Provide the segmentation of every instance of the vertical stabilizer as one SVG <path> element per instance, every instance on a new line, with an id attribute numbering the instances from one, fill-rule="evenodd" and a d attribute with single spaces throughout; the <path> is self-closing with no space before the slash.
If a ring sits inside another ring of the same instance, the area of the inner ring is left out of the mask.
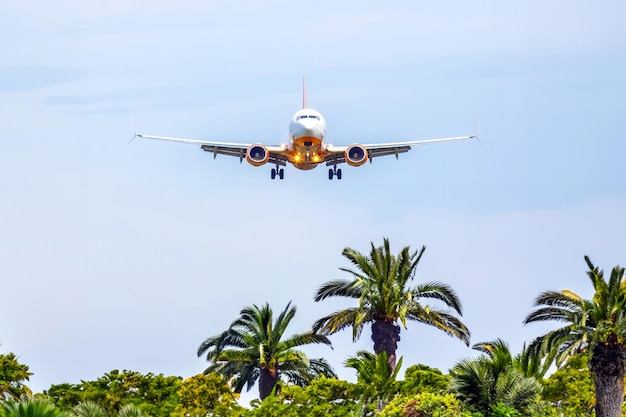
<path id="1" fill-rule="evenodd" d="M 307 108 L 306 91 L 306 75 L 304 75 L 303 78 L 303 109 L 306 108 Z"/>

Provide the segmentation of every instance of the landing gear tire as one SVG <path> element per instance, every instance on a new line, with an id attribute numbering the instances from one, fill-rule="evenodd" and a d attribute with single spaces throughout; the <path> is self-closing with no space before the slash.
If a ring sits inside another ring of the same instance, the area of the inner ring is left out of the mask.
<path id="1" fill-rule="evenodd" d="M 282 168 L 278 170 L 278 175 L 281 181 L 282 179 L 283 181 L 284 175 L 284 168 L 283 170 Z"/>
<path id="2" fill-rule="evenodd" d="M 331 168 L 330 170 L 329 168 L 328 176 L 329 180 L 332 180 L 335 175 L 339 181 L 342 177 L 342 173 L 341 169 L 333 168 L 335 169 Z"/>
<path id="3" fill-rule="evenodd" d="M 271 171 L 271 178 L 273 181 L 276 177 L 277 172 L 275 168 L 272 168 Z"/>

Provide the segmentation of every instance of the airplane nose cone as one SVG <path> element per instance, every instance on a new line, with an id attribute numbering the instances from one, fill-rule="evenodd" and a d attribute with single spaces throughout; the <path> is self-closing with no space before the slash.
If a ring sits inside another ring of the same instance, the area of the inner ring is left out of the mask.
<path id="1" fill-rule="evenodd" d="M 308 136 L 319 137 L 320 135 L 320 131 L 316 126 L 312 126 L 309 128 L 307 128 L 303 130 L 303 134 L 304 136 Z"/>
<path id="2" fill-rule="evenodd" d="M 309 130 L 314 129 L 317 125 L 317 121 L 315 120 L 311 120 L 303 119 L 305 120 L 301 120 L 301 125 L 302 125 L 304 129 Z"/>
<path id="3" fill-rule="evenodd" d="M 319 129 L 317 129 L 317 124 L 312 121 L 302 121 L 298 127 L 297 132 L 300 136 L 315 136 L 315 135 Z"/>
<path id="4" fill-rule="evenodd" d="M 324 134 L 324 127 L 323 123 L 318 120 L 311 118 L 312 119 L 303 118 L 293 123 L 291 130 L 292 136 L 294 138 L 309 137 L 322 138 Z"/>

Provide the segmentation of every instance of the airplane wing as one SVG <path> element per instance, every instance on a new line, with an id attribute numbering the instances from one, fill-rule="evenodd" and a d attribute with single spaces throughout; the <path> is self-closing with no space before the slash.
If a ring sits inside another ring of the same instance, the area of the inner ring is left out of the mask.
<path id="1" fill-rule="evenodd" d="M 444 138 L 412 141 L 371 144 L 359 144 L 367 150 L 370 163 L 373 158 L 384 156 L 393 155 L 397 158 L 400 153 L 408 152 L 412 146 L 453 141 L 472 139 L 478 138 L 476 135 L 467 136 Z M 345 151 L 352 145 L 346 146 L 337 146 L 329 144 L 326 149 L 329 153 L 325 159 L 327 166 L 343 163 L 345 163 Z"/>
<path id="2" fill-rule="evenodd" d="M 222 142 L 191 139 L 156 136 L 136 133 L 135 137 L 147 139 L 170 141 L 195 145 L 200 145 L 202 150 L 213 153 L 214 159 L 218 154 L 238 157 L 241 163 L 246 156 L 248 148 L 255 144 L 249 143 L 242 143 Z M 269 151 L 270 155 L 268 162 L 269 163 L 285 166 L 287 159 L 285 155 L 286 145 L 274 146 L 268 146 L 262 145 Z"/>

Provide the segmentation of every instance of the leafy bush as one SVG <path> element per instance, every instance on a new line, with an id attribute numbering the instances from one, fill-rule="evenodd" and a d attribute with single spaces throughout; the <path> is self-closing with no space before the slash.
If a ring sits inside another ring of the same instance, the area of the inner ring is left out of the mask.
<path id="1" fill-rule="evenodd" d="M 447 393 L 450 383 L 450 378 L 448 375 L 444 375 L 439 369 L 429 367 L 429 366 L 419 364 L 411 366 L 406 370 L 404 380 L 402 381 L 400 390 L 402 394 L 411 395 L 426 392 L 441 394 Z"/>
<path id="2" fill-rule="evenodd" d="M 380 417 L 482 417 L 481 415 L 468 413 L 462 410 L 461 404 L 453 394 L 446 394 L 442 395 L 424 392 L 416 395 L 400 395 L 393 399 L 380 413 Z"/>
<path id="3" fill-rule="evenodd" d="M 492 410 L 492 412 L 491 417 L 521 417 L 521 414 L 514 408 L 508 406 L 502 403 L 498 403 Z"/>
<path id="4" fill-rule="evenodd" d="M 294 386 L 284 386 L 279 394 L 267 396 L 263 401 L 253 400 L 250 404 L 255 408 L 243 412 L 242 416 L 249 417 L 344 417 L 360 415 L 361 405 L 355 400 L 353 384 L 332 378 L 322 378 L 314 380 L 305 388 Z"/>

